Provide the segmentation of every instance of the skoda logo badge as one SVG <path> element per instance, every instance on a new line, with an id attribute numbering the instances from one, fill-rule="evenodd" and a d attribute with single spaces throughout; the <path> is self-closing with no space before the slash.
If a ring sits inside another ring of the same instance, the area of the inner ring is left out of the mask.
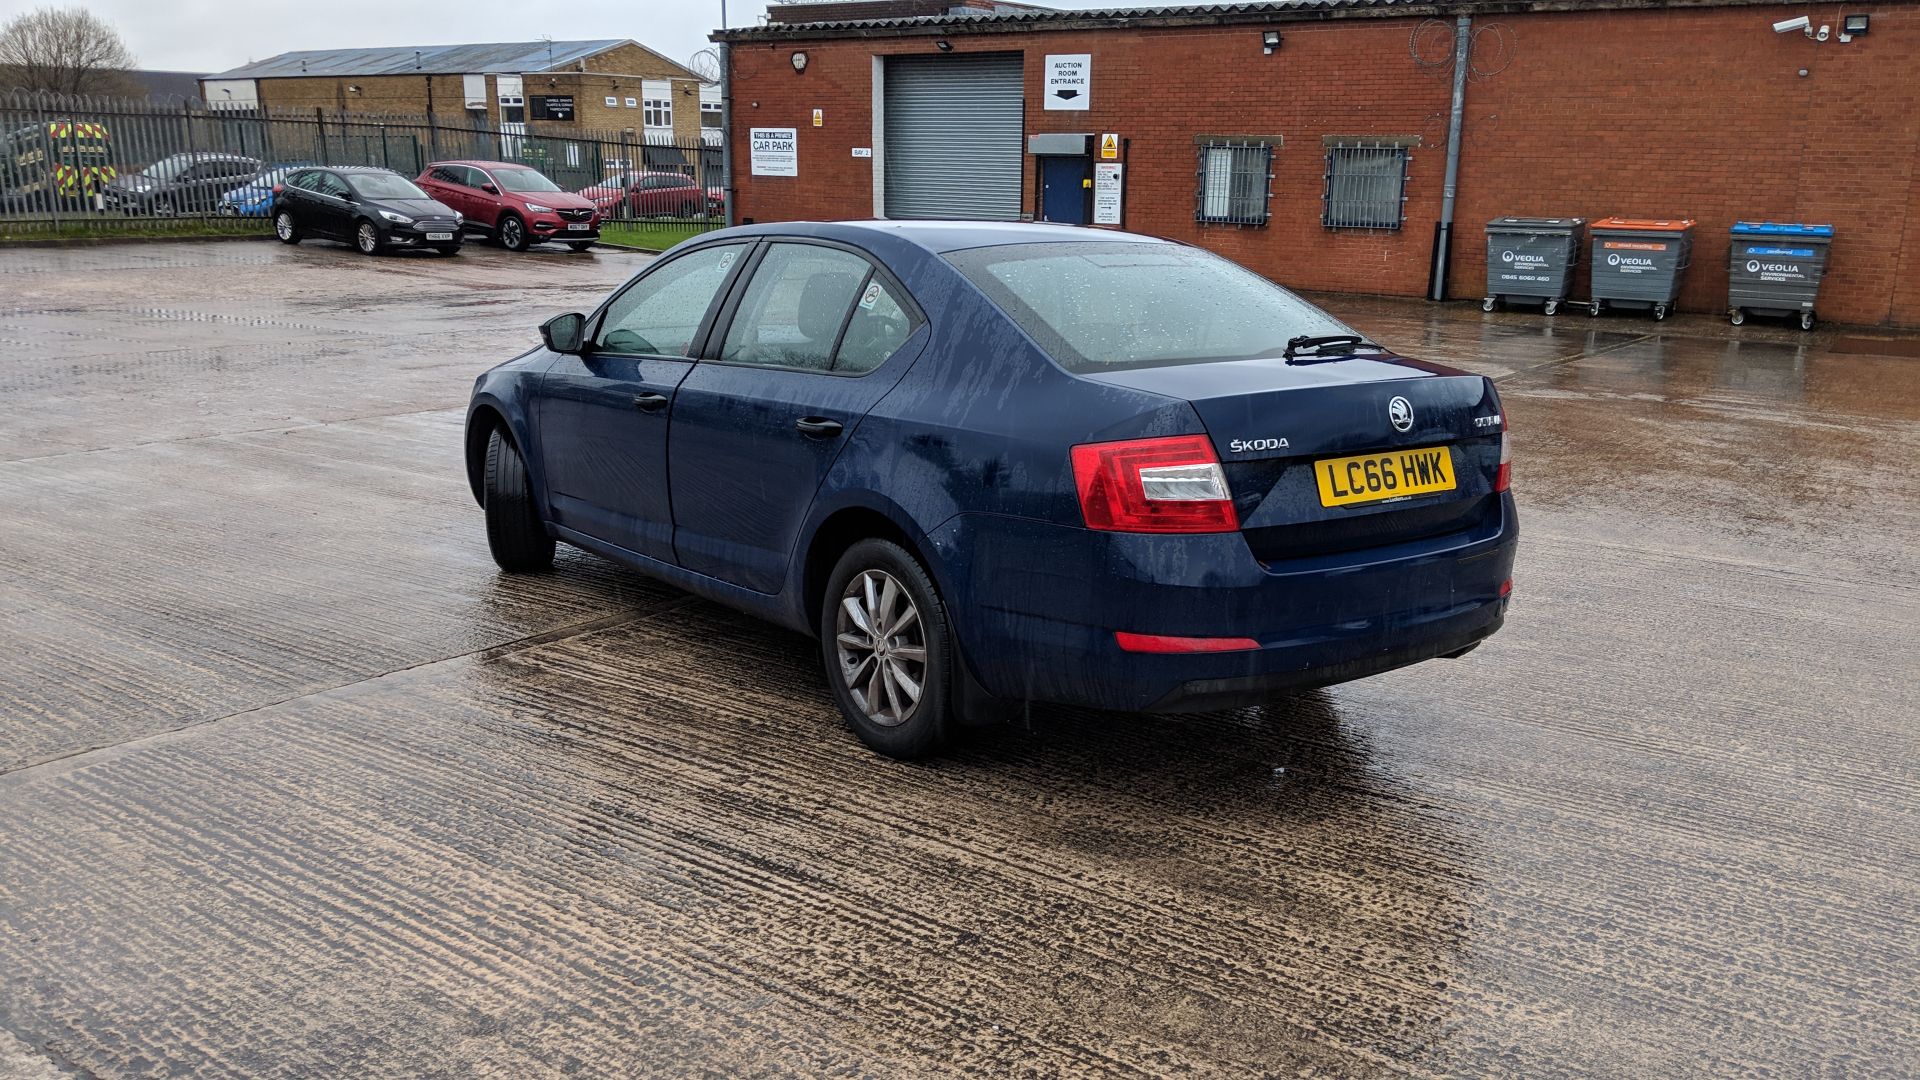
<path id="1" fill-rule="evenodd" d="M 1412 428 L 1414 421 L 1412 406 L 1406 398 L 1399 396 L 1395 396 L 1388 402 L 1388 415 L 1393 427 L 1399 432 L 1407 432 Z"/>

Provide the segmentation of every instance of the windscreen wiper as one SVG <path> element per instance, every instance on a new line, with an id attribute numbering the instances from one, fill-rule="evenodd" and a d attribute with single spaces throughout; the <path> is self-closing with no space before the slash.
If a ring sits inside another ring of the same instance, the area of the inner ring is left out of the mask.
<path id="1" fill-rule="evenodd" d="M 1292 338 L 1288 341 L 1283 355 L 1286 363 L 1296 365 L 1326 362 L 1342 358 L 1358 348 L 1384 352 L 1384 348 L 1357 335 L 1338 335 L 1316 336 L 1301 335 Z M 1350 347 L 1341 352 L 1324 356 L 1317 355 L 1322 347 L 1341 345 Z"/>

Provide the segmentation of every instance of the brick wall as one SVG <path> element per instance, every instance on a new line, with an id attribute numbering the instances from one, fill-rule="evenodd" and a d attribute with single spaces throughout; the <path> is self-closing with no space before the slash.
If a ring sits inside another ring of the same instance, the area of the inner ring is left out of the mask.
<path id="1" fill-rule="evenodd" d="M 1832 222 L 1840 231 L 1820 313 L 1834 321 L 1920 326 L 1920 257 L 1909 254 L 1920 241 L 1920 83 L 1908 68 L 1920 45 L 1920 10 L 1907 3 L 1875 4 L 1872 32 L 1847 45 L 1771 33 L 1769 22 L 1804 14 L 1839 29 L 1838 4 L 1517 13 L 1477 19 L 1476 66 L 1468 91 L 1451 295 L 1476 298 L 1484 292 L 1484 222 L 1502 214 L 1686 216 L 1698 219 L 1694 263 L 1680 301 L 1685 310 L 1723 310 L 1728 225 L 1741 218 Z M 1117 132 L 1127 140 L 1127 228 L 1204 244 L 1292 286 L 1328 290 L 1423 295 L 1442 194 L 1450 73 L 1416 61 L 1410 48 L 1419 19 L 1350 18 L 1274 23 L 1286 38 L 1276 55 L 1262 55 L 1259 26 L 946 34 L 956 53 L 1017 50 L 1025 54 L 1028 132 Z M 872 216 L 872 163 L 849 152 L 872 143 L 872 56 L 934 53 L 929 37 L 738 43 L 733 50 L 737 213 L 762 220 Z M 1417 136 L 1407 188 L 1407 221 L 1400 231 L 1325 230 L 1321 225 L 1325 135 Z M 1197 133 L 1277 136 L 1270 224 L 1259 229 L 1195 224 Z M 1038 106 L 1046 53 L 1092 53 L 1091 112 L 1047 112 Z M 800 128 L 800 177 L 749 176 L 747 130 L 756 125 Z M 1421 54 L 1438 59 L 1447 47 L 1445 33 L 1422 40 Z M 1027 159 L 1022 206 L 1034 209 L 1033 162 Z M 788 57 L 797 48 L 809 53 L 808 70 L 796 76 Z M 809 126 L 814 108 L 825 111 L 822 129 Z"/>

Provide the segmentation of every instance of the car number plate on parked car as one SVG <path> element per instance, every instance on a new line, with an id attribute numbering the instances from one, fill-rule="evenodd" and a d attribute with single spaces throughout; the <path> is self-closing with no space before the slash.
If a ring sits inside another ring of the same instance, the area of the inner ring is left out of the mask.
<path id="1" fill-rule="evenodd" d="M 586 231 L 590 226 L 586 223 L 569 223 L 567 227 L 569 231 Z"/>
<path id="2" fill-rule="evenodd" d="M 1329 507 L 1386 500 L 1455 489 L 1456 481 L 1449 446 L 1392 451 L 1321 460 L 1315 463 L 1315 472 L 1322 505 Z"/>
<path id="3" fill-rule="evenodd" d="M 431 241 L 447 241 L 453 239 L 453 234 L 449 232 L 431 232 L 426 234 L 426 238 Z"/>

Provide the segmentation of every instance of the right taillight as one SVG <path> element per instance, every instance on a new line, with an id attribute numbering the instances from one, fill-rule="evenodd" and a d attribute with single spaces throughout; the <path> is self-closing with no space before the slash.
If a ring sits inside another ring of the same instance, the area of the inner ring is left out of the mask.
<path id="1" fill-rule="evenodd" d="M 1510 437 L 1504 417 L 1502 423 L 1499 461 L 1493 489 L 1496 493 L 1508 491 L 1510 487 Z"/>
<path id="2" fill-rule="evenodd" d="M 1209 438 L 1194 435 L 1075 445 L 1070 454 L 1082 511 L 1088 528 L 1105 531 L 1155 533 L 1210 533 L 1235 531 L 1239 525 L 1224 473 Z"/>

